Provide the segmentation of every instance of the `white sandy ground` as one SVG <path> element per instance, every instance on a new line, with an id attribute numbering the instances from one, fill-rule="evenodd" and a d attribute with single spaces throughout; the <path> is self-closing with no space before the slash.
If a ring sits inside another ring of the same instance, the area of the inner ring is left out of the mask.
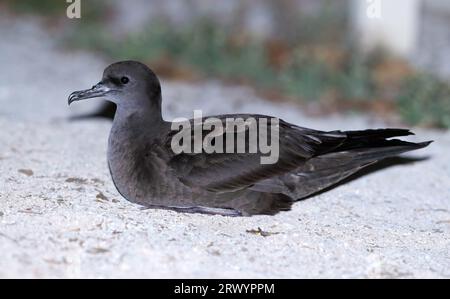
<path id="1" fill-rule="evenodd" d="M 450 134 L 436 131 L 414 130 L 419 134 L 410 140 L 437 140 L 429 148 L 413 153 L 409 156 L 429 159 L 408 164 L 397 165 L 374 172 L 310 199 L 295 204 L 292 211 L 270 216 L 239 218 L 186 214 L 157 210 L 145 210 L 124 200 L 115 189 L 108 174 L 105 151 L 110 122 L 105 120 L 67 121 L 68 116 L 77 111 L 92 109 L 92 103 L 80 103 L 69 109 L 65 100 L 71 91 L 91 86 L 98 81 L 107 62 L 85 53 L 65 53 L 55 47 L 50 37 L 34 21 L 14 22 L 3 15 L 0 19 L 0 35 L 5 41 L 0 46 L 0 207 L 0 278 L 143 278 L 317 278 L 385 277 L 390 278 L 450 277 Z M 323 129 L 359 129 L 384 126 L 379 122 L 359 117 L 333 117 L 318 119 L 305 117 L 295 106 L 265 102 L 255 97 L 249 89 L 225 87 L 214 81 L 195 85 L 163 81 L 164 111 L 166 118 L 191 115 L 193 109 L 202 108 L 205 113 L 248 112 L 265 113 L 282 117 L 297 124 Z M 255 233 L 260 227 L 265 233 Z"/>

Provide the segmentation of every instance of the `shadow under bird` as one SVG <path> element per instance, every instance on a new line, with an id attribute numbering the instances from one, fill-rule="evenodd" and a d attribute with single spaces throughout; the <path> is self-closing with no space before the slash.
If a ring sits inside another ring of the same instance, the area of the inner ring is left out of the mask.
<path id="1" fill-rule="evenodd" d="M 124 61 L 110 65 L 104 72 L 102 80 L 91 89 L 72 93 L 69 98 L 69 105 L 73 102 L 86 99 L 102 97 L 116 104 L 117 108 L 109 138 L 107 156 L 110 172 L 114 183 L 120 194 L 129 201 L 151 208 L 169 209 L 183 212 L 217 214 L 231 216 L 246 216 L 258 214 L 274 214 L 280 211 L 289 210 L 294 202 L 314 194 L 337 183 L 365 167 L 385 158 L 428 146 L 432 142 L 413 143 L 390 138 L 411 135 L 410 130 L 398 129 L 383 129 L 356 131 L 320 131 L 301 127 L 279 120 L 279 160 L 273 164 L 260 164 L 261 153 L 207 153 L 203 151 L 196 153 L 176 153 L 172 150 L 171 143 L 174 133 L 171 122 L 163 121 L 161 106 L 161 87 L 157 77 L 146 65 L 133 61 Z M 213 116 L 225 124 L 227 118 L 253 118 L 257 120 L 270 117 L 261 115 L 238 114 Z"/>

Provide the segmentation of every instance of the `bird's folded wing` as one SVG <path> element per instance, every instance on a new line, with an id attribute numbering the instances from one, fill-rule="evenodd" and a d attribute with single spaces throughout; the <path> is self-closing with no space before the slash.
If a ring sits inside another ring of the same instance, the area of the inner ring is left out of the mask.
<path id="1" fill-rule="evenodd" d="M 261 157 L 265 156 L 258 149 L 258 153 L 213 153 L 209 154 L 204 152 L 198 153 L 186 153 L 174 154 L 169 163 L 174 172 L 181 182 L 193 188 L 198 188 L 215 192 L 227 192 L 234 191 L 249 187 L 258 182 L 293 170 L 310 158 L 322 152 L 339 146 L 345 139 L 345 135 L 338 133 L 328 133 L 301 128 L 279 120 L 279 160 L 274 164 L 261 164 Z M 240 115 L 244 117 L 253 117 L 258 120 L 266 116 L 254 115 Z M 173 134 L 169 134 L 166 147 L 170 147 Z M 225 127 L 225 115 L 220 117 Z M 195 125 L 190 128 L 194 137 Z M 248 137 L 245 143 L 248 147 Z"/>

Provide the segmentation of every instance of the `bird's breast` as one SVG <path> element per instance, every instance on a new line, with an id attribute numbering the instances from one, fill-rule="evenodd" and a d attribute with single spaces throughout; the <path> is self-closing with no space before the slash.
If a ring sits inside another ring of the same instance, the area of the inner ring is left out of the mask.
<path id="1" fill-rule="evenodd" d="M 175 204 L 181 204 L 191 197 L 190 189 L 180 183 L 174 175 L 172 170 L 168 165 L 167 158 L 161 146 L 156 140 L 152 141 L 144 140 L 137 137 L 124 136 L 116 133 L 111 132 L 108 143 L 108 162 L 112 178 L 116 187 L 121 195 L 129 201 L 144 205 L 167 205 L 168 197 Z"/>

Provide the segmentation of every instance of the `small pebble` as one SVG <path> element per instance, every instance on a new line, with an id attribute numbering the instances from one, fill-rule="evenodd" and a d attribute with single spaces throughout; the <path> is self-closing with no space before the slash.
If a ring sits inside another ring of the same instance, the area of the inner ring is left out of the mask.
<path id="1" fill-rule="evenodd" d="M 30 169 L 19 169 L 18 172 L 27 176 L 31 176 L 35 173 Z"/>

